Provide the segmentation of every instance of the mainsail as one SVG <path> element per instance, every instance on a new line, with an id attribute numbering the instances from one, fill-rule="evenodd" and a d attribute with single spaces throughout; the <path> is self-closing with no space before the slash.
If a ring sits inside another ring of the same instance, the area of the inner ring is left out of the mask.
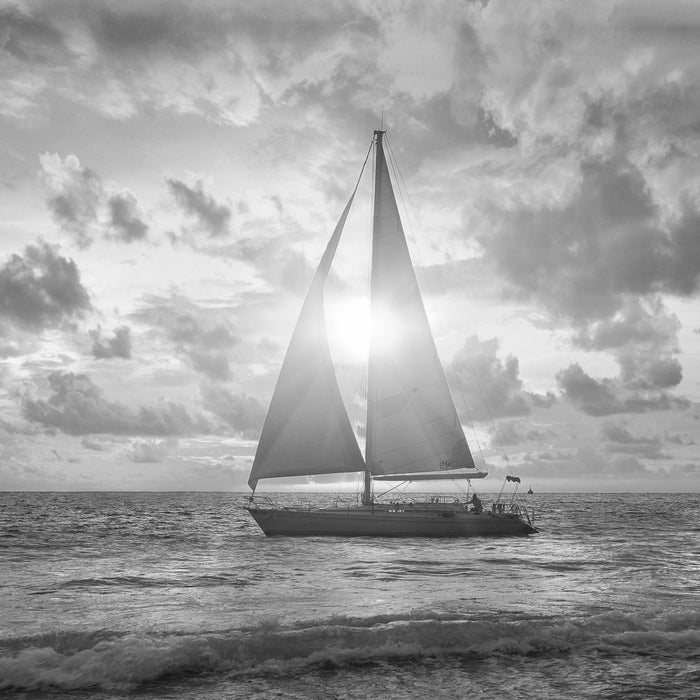
<path id="1" fill-rule="evenodd" d="M 423 305 L 394 196 L 382 143 L 383 132 L 376 132 L 375 194 L 371 284 L 372 331 L 368 375 L 368 404 L 366 461 L 373 476 L 406 476 L 475 468 L 436 349 Z"/>
<path id="2" fill-rule="evenodd" d="M 340 392 L 328 345 L 324 312 L 324 287 L 355 193 L 353 192 L 337 224 L 312 281 L 284 359 L 260 437 L 248 483 L 254 491 L 260 478 L 324 474 L 365 470 L 365 462 L 351 426 Z"/>

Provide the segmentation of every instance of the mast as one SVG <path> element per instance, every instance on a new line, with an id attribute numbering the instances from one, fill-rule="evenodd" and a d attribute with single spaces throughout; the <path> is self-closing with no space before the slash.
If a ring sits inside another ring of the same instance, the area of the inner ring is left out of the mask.
<path id="1" fill-rule="evenodd" d="M 377 251 L 379 243 L 379 232 L 381 212 L 381 199 L 379 195 L 382 182 L 384 153 L 383 152 L 383 136 L 387 131 L 379 129 L 374 131 L 375 144 L 376 148 L 375 155 L 374 197 L 373 214 L 372 251 L 371 258 L 370 305 L 374 292 L 377 287 L 376 272 L 372 263 L 377 257 Z M 367 401 L 365 462 L 364 487 L 362 499 L 363 505 L 370 505 L 372 501 L 371 487 L 372 488 L 371 478 L 372 462 L 374 458 L 373 433 L 375 402 L 374 390 L 375 384 L 372 377 L 373 366 L 370 361 L 368 368 L 368 394 Z M 372 340 L 370 340 L 370 355 L 372 352 Z"/>

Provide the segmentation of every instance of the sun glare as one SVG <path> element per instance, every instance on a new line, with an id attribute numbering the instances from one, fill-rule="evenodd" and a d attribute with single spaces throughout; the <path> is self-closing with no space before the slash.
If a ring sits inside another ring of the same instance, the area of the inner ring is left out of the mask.
<path id="1" fill-rule="evenodd" d="M 329 341 L 334 357 L 343 362 L 359 363 L 366 360 L 369 352 L 370 332 L 370 311 L 369 304 L 365 298 L 340 301 L 332 301 L 326 304 L 326 323 Z"/>
<path id="2" fill-rule="evenodd" d="M 369 304 L 366 299 L 355 299 L 343 301 L 330 301 L 326 307 L 326 322 L 330 347 L 335 358 L 340 362 L 359 363 L 366 361 L 369 353 L 371 339 L 374 354 L 390 353 L 396 345 L 398 335 L 397 322 L 393 315 L 376 308 L 372 322 Z"/>

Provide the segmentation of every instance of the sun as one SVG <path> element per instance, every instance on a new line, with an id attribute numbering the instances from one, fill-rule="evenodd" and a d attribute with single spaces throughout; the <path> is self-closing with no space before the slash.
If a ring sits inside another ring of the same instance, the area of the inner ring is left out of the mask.
<path id="1" fill-rule="evenodd" d="M 327 302 L 325 314 L 329 344 L 334 357 L 338 362 L 353 363 L 360 363 L 366 361 L 369 352 L 370 336 L 370 308 L 367 299 L 356 298 L 344 300 L 332 300 Z"/>
<path id="2" fill-rule="evenodd" d="M 333 356 L 338 362 L 355 363 L 367 362 L 371 343 L 373 355 L 390 354 L 395 347 L 399 336 L 398 323 L 394 314 L 377 306 L 371 313 L 368 300 L 363 298 L 356 298 L 347 300 L 331 300 L 326 305 L 326 323 L 329 343 Z"/>

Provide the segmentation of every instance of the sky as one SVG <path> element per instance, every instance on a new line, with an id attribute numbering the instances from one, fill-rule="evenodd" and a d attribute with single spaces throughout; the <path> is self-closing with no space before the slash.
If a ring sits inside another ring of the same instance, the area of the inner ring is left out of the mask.
<path id="1" fill-rule="evenodd" d="M 405 210 L 405 227 L 437 345 L 473 451 L 492 473 L 480 488 L 498 490 L 508 467 L 536 491 L 699 491 L 700 475 L 700 0 L 659 3 L 640 0 L 440 2 L 296 1 L 0 1 L 0 490 L 245 490 L 255 446 L 290 334 L 317 262 L 359 175 L 374 129 L 385 127 Z M 361 425 L 363 334 L 370 207 L 360 203 L 352 212 L 329 284 L 328 322 L 337 369 L 352 421 Z M 326 479 L 301 480 L 306 489 L 330 487 Z M 364 177 L 357 200 L 371 188 L 371 176 Z"/>

